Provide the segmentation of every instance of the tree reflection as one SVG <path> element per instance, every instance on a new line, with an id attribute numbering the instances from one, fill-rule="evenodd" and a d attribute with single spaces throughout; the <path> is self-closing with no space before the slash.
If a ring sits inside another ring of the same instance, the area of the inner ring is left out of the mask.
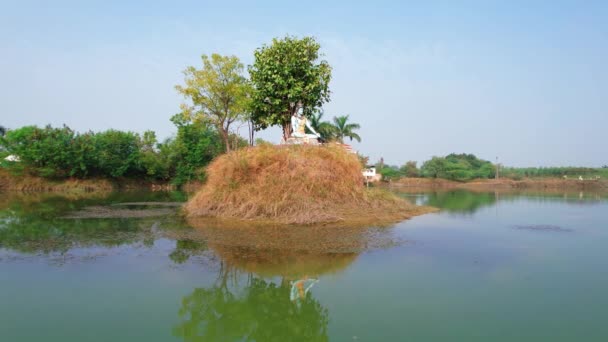
<path id="1" fill-rule="evenodd" d="M 328 341 L 327 328 L 329 317 L 328 310 L 309 294 L 302 299 L 298 306 L 289 299 L 290 286 L 283 283 L 277 284 L 250 275 L 247 279 L 247 284 L 239 292 L 231 291 L 222 281 L 210 288 L 197 288 L 189 295 L 183 298 L 181 307 L 179 311 L 180 322 L 173 328 L 173 334 L 187 341 Z"/>
<path id="2" fill-rule="evenodd" d="M 221 222 L 213 220 L 196 219 L 188 221 L 199 235 L 199 240 L 204 241 L 220 260 L 219 272 L 215 284 L 208 288 L 198 288 L 183 299 L 179 312 L 180 322 L 173 329 L 174 335 L 190 341 L 327 341 L 328 311 L 307 290 L 321 275 L 343 271 L 355 261 L 359 253 L 371 247 L 384 246 L 393 242 L 390 230 L 383 228 L 340 226 L 301 227 Z M 245 284 L 238 284 L 241 279 L 246 279 Z M 322 280 L 315 286 L 324 286 Z M 297 294 L 292 294 L 295 285 Z M 304 285 L 297 289 L 298 284 Z"/>
<path id="3" fill-rule="evenodd" d="M 525 190 L 517 189 L 497 189 L 493 191 L 489 191 L 461 189 L 427 192 L 423 194 L 427 196 L 424 201 L 424 205 L 433 206 L 452 213 L 472 214 L 485 207 L 493 206 L 499 201 L 513 201 L 524 199 L 528 201 L 543 202 L 565 202 L 585 205 L 597 203 L 608 200 L 608 192 L 602 191 L 586 191 L 588 192 L 577 191 L 573 192 L 562 189 L 529 189 Z"/>
<path id="4" fill-rule="evenodd" d="M 169 254 L 169 258 L 176 264 L 182 264 L 188 261 L 192 256 L 197 255 L 201 253 L 207 249 L 206 244 L 202 241 L 198 241 L 190 239 L 185 239 L 181 240 L 177 240 L 175 249 Z"/>
<path id="5" fill-rule="evenodd" d="M 141 243 L 146 246 L 151 246 L 159 235 L 164 234 L 163 222 L 165 218 L 147 218 L 143 219 L 121 218 L 107 218 L 65 219 L 61 217 L 67 213 L 76 211 L 88 206 L 101 204 L 108 205 L 112 203 L 137 199 L 141 199 L 141 194 L 69 194 L 61 195 L 49 194 L 15 195 L 3 197 L 0 201 L 0 247 L 20 253 L 34 254 L 65 253 L 74 248 L 83 248 L 96 246 L 107 247 L 113 247 L 129 244 Z M 192 249 L 188 243 L 182 244 L 178 243 L 177 254 L 182 254 L 182 260 L 187 253 L 183 250 Z M 181 222 L 172 220 L 171 230 L 178 231 L 187 227 Z M 165 199 L 162 195 L 152 194 L 154 199 L 161 200 Z M 179 255 L 175 259 L 180 259 Z"/>
<path id="6" fill-rule="evenodd" d="M 497 200 L 497 195 L 492 192 L 473 192 L 465 190 L 453 190 L 451 191 L 442 191 L 429 193 L 425 205 L 436 207 L 454 213 L 464 213 L 471 214 L 484 207 L 494 205 Z"/>

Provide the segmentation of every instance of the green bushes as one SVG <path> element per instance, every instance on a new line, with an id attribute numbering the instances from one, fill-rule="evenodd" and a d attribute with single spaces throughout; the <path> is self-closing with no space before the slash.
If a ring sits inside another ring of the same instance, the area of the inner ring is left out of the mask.
<path id="1" fill-rule="evenodd" d="M 141 162 L 140 151 L 141 141 L 139 135 L 132 132 L 123 132 L 115 130 L 110 130 L 93 135 L 93 152 L 95 156 L 93 167 L 98 175 L 107 176 L 112 178 L 141 176 L 144 172 Z"/>
<path id="2" fill-rule="evenodd" d="M 19 129 L 8 131 L 2 139 L 2 146 L 11 154 L 18 156 L 21 161 L 16 166 L 25 166 L 33 170 L 36 175 L 52 178 L 72 176 L 76 175 L 79 171 L 78 159 L 76 155 L 75 146 L 75 134 L 72 130 L 65 126 L 62 128 L 53 128 L 49 126 L 43 128 L 39 128 L 35 126 L 26 126 Z"/>
<path id="3" fill-rule="evenodd" d="M 174 184 L 179 185 L 191 180 L 202 179 L 202 168 L 223 151 L 224 147 L 219 135 L 215 129 L 202 123 L 179 122 L 177 135 L 161 143 L 157 143 L 155 133 L 147 130 L 141 137 L 138 133 L 110 130 L 96 133 L 92 132 L 77 133 L 66 126 L 60 128 L 28 126 L 6 132 L 5 136 L 0 138 L 0 146 L 4 153 L 19 156 L 20 162 L 3 163 L 3 166 L 18 174 L 24 172 L 34 176 L 57 179 L 72 177 L 81 179 L 94 177 L 107 178 L 128 178 L 166 181 L 171 179 Z M 244 143 L 236 139 L 238 147 Z"/>
<path id="4" fill-rule="evenodd" d="M 382 179 L 386 181 L 389 181 L 397 179 L 405 176 L 405 175 L 398 167 L 394 166 L 387 166 L 385 165 L 378 169 L 377 167 L 377 172 L 378 172 L 382 175 Z"/>
<path id="5" fill-rule="evenodd" d="M 401 167 L 400 170 L 406 177 L 419 177 L 420 175 L 420 171 L 417 166 L 417 162 L 415 161 L 409 161 Z"/>
<path id="6" fill-rule="evenodd" d="M 142 174 L 142 169 L 139 158 L 140 148 L 140 138 L 136 133 L 111 130 L 99 133 L 88 132 L 83 134 L 76 133 L 68 127 L 56 128 L 49 126 L 42 128 L 34 126 L 27 126 L 14 130 L 8 131 L 1 141 L 3 147 L 9 152 L 19 157 L 20 162 L 13 165 L 13 169 L 18 168 L 33 175 L 48 178 L 65 178 L 69 177 L 84 178 L 91 176 L 104 176 L 112 178 L 127 176 L 138 176 Z"/>
<path id="7" fill-rule="evenodd" d="M 376 165 L 377 171 L 383 175 L 383 179 L 388 180 L 404 177 L 413 177 L 438 178 L 459 181 L 468 181 L 474 179 L 487 179 L 496 177 L 496 166 L 490 162 L 479 158 L 472 154 L 451 154 L 444 157 L 434 157 L 424 163 L 419 170 L 416 166 L 416 162 L 410 161 L 399 168 L 392 166 L 384 166 L 383 163 Z M 506 178 L 516 180 L 520 180 L 526 178 L 539 178 L 544 177 L 561 178 L 565 176 L 573 178 L 583 177 L 585 179 L 608 178 L 608 168 L 568 167 L 536 167 L 524 168 L 502 167 L 501 165 L 499 172 L 500 178 Z"/>
<path id="8" fill-rule="evenodd" d="M 224 151 L 224 147 L 221 141 L 220 135 L 213 129 L 201 123 L 187 123 L 175 122 L 178 127 L 178 132 L 175 139 L 166 141 L 160 149 L 170 163 L 169 168 L 173 184 L 180 185 L 189 181 L 196 180 L 203 181 L 204 175 L 200 169 Z"/>
<path id="9" fill-rule="evenodd" d="M 488 161 L 482 160 L 471 154 L 451 154 L 445 157 L 434 157 L 430 160 L 425 162 L 421 167 L 420 172 L 423 177 L 434 178 L 441 178 L 458 181 L 465 181 L 477 178 L 491 178 L 495 176 L 495 168 L 493 164 Z"/>

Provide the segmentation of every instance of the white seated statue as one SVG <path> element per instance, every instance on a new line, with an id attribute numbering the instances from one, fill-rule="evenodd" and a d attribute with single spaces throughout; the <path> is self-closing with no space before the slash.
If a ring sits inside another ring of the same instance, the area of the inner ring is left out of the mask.
<path id="1" fill-rule="evenodd" d="M 288 143 L 306 143 L 319 144 L 320 134 L 316 132 L 307 119 L 304 115 L 302 106 L 299 103 L 299 107 L 291 118 L 291 122 L 292 132 L 291 136 L 288 140 Z M 308 128 L 313 134 L 306 134 L 306 128 Z"/>

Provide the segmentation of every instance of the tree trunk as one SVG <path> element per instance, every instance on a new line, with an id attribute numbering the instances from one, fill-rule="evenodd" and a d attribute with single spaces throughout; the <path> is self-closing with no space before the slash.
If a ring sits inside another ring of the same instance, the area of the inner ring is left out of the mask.
<path id="1" fill-rule="evenodd" d="M 231 151 L 230 145 L 229 136 L 228 132 L 223 129 L 221 129 L 220 132 L 220 134 L 223 140 L 225 147 L 227 153 Z"/>
<path id="2" fill-rule="evenodd" d="M 291 135 L 291 123 L 289 120 L 288 122 L 284 122 L 282 126 L 283 132 L 283 137 L 284 141 L 288 141 L 287 140 Z"/>
<path id="3" fill-rule="evenodd" d="M 249 138 L 249 142 L 250 146 L 254 146 L 254 142 L 255 126 L 252 120 L 248 120 Z"/>
<path id="4" fill-rule="evenodd" d="M 284 118 L 285 118 L 282 124 L 283 134 L 283 138 L 285 142 L 286 142 L 289 137 L 291 137 L 292 130 L 291 123 L 291 117 L 295 114 L 296 108 L 294 107 L 288 110 L 285 114 Z"/>

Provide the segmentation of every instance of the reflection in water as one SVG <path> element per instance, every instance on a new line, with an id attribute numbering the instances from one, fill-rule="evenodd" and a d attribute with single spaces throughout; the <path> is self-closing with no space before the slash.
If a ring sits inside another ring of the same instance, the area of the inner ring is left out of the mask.
<path id="1" fill-rule="evenodd" d="M 79 219 L 66 219 L 62 218 L 66 213 L 101 204 L 107 204 L 141 198 L 140 193 L 118 193 L 107 195 L 86 194 L 72 195 L 38 194 L 5 196 L 0 204 L 0 248 L 26 254 L 38 254 L 65 253 L 75 248 L 98 247 L 110 248 L 125 245 L 140 243 L 145 246 L 152 246 L 155 240 L 165 235 L 166 231 L 165 223 L 170 223 L 172 233 L 184 231 L 186 227 L 184 223 L 169 217 L 135 219 L 131 218 Z M 175 200 L 175 196 L 164 193 L 153 193 L 146 196 L 156 200 Z M 188 248 L 187 244 L 177 243 L 177 255 Z M 175 259 L 180 260 L 179 256 Z"/>
<path id="2" fill-rule="evenodd" d="M 306 278 L 290 282 L 291 286 L 290 295 L 290 300 L 299 304 L 302 299 L 304 299 L 309 291 L 319 280 L 314 278 Z"/>
<path id="3" fill-rule="evenodd" d="M 248 340 L 267 341 L 328 341 L 329 309 L 335 315 L 331 333 L 340 338 L 353 336 L 343 327 L 354 324 L 365 328 L 367 322 L 387 314 L 380 323 L 369 323 L 369 335 L 377 340 L 399 340 L 403 335 L 403 320 L 412 322 L 410 329 L 421 336 L 436 328 L 419 309 L 445 322 L 445 331 L 453 334 L 496 326 L 504 331 L 504 327 L 530 329 L 529 317 L 520 312 L 542 313 L 566 327 L 569 320 L 553 315 L 552 304 L 567 300 L 574 320 L 594 311 L 590 317 L 602 317 L 604 274 L 590 270 L 601 269 L 605 220 L 604 208 L 579 208 L 567 216 L 561 212 L 561 206 L 535 206 L 525 213 L 523 225 L 511 216 L 491 221 L 483 211 L 463 225 L 450 226 L 455 220 L 441 220 L 400 231 L 417 240 L 427 236 L 432 243 L 409 249 L 397 249 L 355 264 L 364 250 L 394 246 L 398 242 L 392 229 L 380 228 L 327 226 L 319 227 L 280 227 L 221 223 L 208 220 L 186 222 L 175 214 L 165 217 L 61 219 L 66 213 L 97 205 L 114 206 L 121 210 L 140 210 L 149 204 L 140 201 L 176 202 L 171 196 L 151 194 L 141 197 L 117 194 L 102 198 L 74 198 L 52 195 L 12 198 L 0 197 L 0 262 L 12 273 L 1 281 L 12 302 L 3 300 L 4 317 L 12 318 L 13 333 L 31 330 L 24 318 L 33 315 L 40 321 L 51 322 L 44 332 L 59 334 L 63 327 L 52 317 L 74 316 L 69 322 L 84 328 L 107 318 L 107 312 L 120 307 L 120 328 L 140 329 L 137 319 L 148 320 L 141 312 L 153 312 L 148 331 L 155 331 L 152 339 L 167 340 L 169 334 L 186 341 Z M 521 210 L 537 200 L 589 204 L 607 200 L 604 194 L 469 192 L 461 190 L 420 194 L 427 204 L 442 207 L 451 213 L 470 213 L 502 201 L 523 201 L 511 207 Z M 82 267 L 65 267 L 59 273 L 34 263 L 34 269 L 11 264 L 10 253 L 34 255 L 35 261 L 50 254 L 74 251 L 72 255 L 100 250 L 107 255 L 118 249 L 134 251 L 141 244 L 149 253 L 126 253 L 106 262 L 92 263 Z M 468 272 L 511 254 L 520 256 L 505 268 L 490 272 Z M 542 232 L 573 230 L 590 234 L 555 234 L 546 239 L 538 239 L 541 233 L 511 232 L 506 227 Z M 160 300 L 125 303 L 120 295 L 138 292 Z M 587 320 L 596 326 L 579 325 L 580 336 L 601 326 L 601 320 Z M 580 255 L 588 257 L 582 280 L 570 276 L 581 269 Z M 97 316 L 81 315 L 81 304 L 97 308 Z M 368 310 L 355 319 L 348 314 L 364 304 Z M 370 274 L 381 276 L 382 282 L 359 282 Z M 484 315 L 463 315 L 462 307 L 470 307 Z M 173 285 L 176 279 L 187 285 L 187 293 L 177 293 L 182 287 Z M 57 313 L 59 301 L 74 312 Z M 0 340 L 18 340 L 9 335 L 0 328 Z M 581 299 L 563 296 L 575 288 Z M 340 273 L 350 268 L 350 273 L 326 279 L 324 275 Z M 551 325 L 541 325 L 537 332 L 553 331 Z M 484 234 L 477 236 L 470 227 L 484 228 Z M 519 300 L 523 294 L 532 292 L 532 300 Z M 467 238 L 453 244 L 454 239 L 464 232 Z M 32 291 L 31 284 L 41 284 L 44 290 Z M 580 217 L 590 214 L 591 220 L 580 224 Z M 550 278 L 528 277 L 545 272 Z M 76 280 L 83 290 L 71 291 Z M 370 291 L 380 291 L 381 295 L 369 297 Z M 537 303 L 550 308 L 539 312 Z M 441 230 L 426 229 L 436 223 Z M 504 326 L 505 311 L 511 319 Z M 404 292 L 421 294 L 416 296 L 403 296 Z M 488 222 L 494 222 L 493 229 L 486 229 Z M 335 301 L 339 295 L 346 300 Z M 545 223 L 548 215 L 555 216 Z M 41 307 L 39 312 L 30 307 Z"/>
<path id="4" fill-rule="evenodd" d="M 188 261 L 193 255 L 198 255 L 207 250 L 206 242 L 189 239 L 184 239 L 182 240 L 177 240 L 175 249 L 169 254 L 169 258 L 176 264 L 182 264 Z"/>
<path id="5" fill-rule="evenodd" d="M 290 286 L 284 283 L 278 284 L 251 276 L 247 278 L 247 283 L 241 290 L 232 290 L 228 287 L 223 285 L 215 285 L 209 288 L 198 288 L 182 299 L 182 303 L 178 313 L 180 321 L 173 329 L 173 335 L 187 341 L 328 341 L 327 329 L 329 318 L 328 310 L 308 294 L 300 299 L 298 306 L 290 300 Z"/>
<path id="6" fill-rule="evenodd" d="M 452 190 L 454 191 L 442 192 L 434 192 L 429 194 L 426 204 L 446 210 L 450 212 L 461 213 L 473 213 L 483 207 L 490 206 L 496 202 L 497 198 L 496 194 L 492 192 L 476 193 L 463 190 Z"/>
<path id="7" fill-rule="evenodd" d="M 485 207 L 489 207 L 494 205 L 499 201 L 515 201 L 524 198 L 529 201 L 536 201 L 543 202 L 550 201 L 565 202 L 585 205 L 594 204 L 608 200 L 608 192 L 596 191 L 594 192 L 566 191 L 554 189 L 536 190 L 498 189 L 494 191 L 475 191 L 462 189 L 442 190 L 438 190 L 421 192 L 416 190 L 410 192 L 406 189 L 397 189 L 397 193 L 405 197 L 417 196 L 419 204 L 426 205 L 439 208 L 450 213 L 471 214 Z"/>
<path id="8" fill-rule="evenodd" d="M 250 223 L 244 224 L 197 218 L 187 221 L 196 230 L 191 236 L 198 235 L 198 240 L 202 241 L 229 266 L 245 272 L 252 273 L 265 277 L 281 276 L 292 280 L 340 271 L 352 263 L 363 250 L 389 247 L 399 243 L 390 229 L 369 227 L 337 226 L 276 226 Z"/>
<path id="9" fill-rule="evenodd" d="M 308 276 L 315 276 L 336 273 L 345 269 L 356 260 L 358 253 L 333 253 L 311 252 L 286 249 L 255 249 L 251 247 L 238 247 L 209 244 L 210 249 L 221 258 L 221 260 L 229 266 L 244 272 L 249 272 L 264 277 L 282 276 L 292 280 Z"/>
<path id="10" fill-rule="evenodd" d="M 360 252 L 374 246 L 386 246 L 393 240 L 389 230 L 360 227 L 281 227 L 254 225 L 249 226 L 224 224 L 214 221 L 197 219 L 188 221 L 211 250 L 220 257 L 221 265 L 216 283 L 211 288 L 198 288 L 183 299 L 179 312 L 180 322 L 173 330 L 174 335 L 188 341 L 246 340 L 261 341 L 328 341 L 327 328 L 330 313 L 309 292 L 319 281 L 318 277 L 325 274 L 339 272 L 352 264 Z M 245 286 L 237 283 L 246 276 Z M 277 282 L 267 280 L 274 278 Z"/>

